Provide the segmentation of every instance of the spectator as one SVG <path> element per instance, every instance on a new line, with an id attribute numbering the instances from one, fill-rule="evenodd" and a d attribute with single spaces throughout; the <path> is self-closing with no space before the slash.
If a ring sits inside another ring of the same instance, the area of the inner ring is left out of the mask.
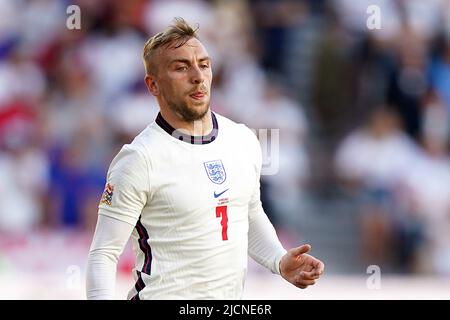
<path id="1" fill-rule="evenodd" d="M 390 109 L 382 107 L 372 113 L 366 126 L 355 130 L 346 137 L 338 148 L 335 159 L 337 174 L 345 186 L 357 199 L 361 199 L 360 220 L 361 225 L 362 249 L 364 261 L 370 264 L 385 265 L 392 268 L 395 256 L 390 256 L 394 243 L 394 228 L 395 218 L 394 195 L 401 178 L 410 167 L 409 163 L 415 149 L 414 143 L 401 130 L 400 123 L 397 115 Z"/>

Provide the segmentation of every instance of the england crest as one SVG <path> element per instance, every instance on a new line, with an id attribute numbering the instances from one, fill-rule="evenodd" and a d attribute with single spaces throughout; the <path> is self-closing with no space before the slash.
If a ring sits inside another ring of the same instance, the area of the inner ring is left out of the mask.
<path id="1" fill-rule="evenodd" d="M 226 173 L 223 165 L 221 160 L 216 160 L 212 161 L 204 162 L 204 165 L 208 176 L 210 180 L 214 183 L 218 184 L 222 184 L 226 179 Z"/>

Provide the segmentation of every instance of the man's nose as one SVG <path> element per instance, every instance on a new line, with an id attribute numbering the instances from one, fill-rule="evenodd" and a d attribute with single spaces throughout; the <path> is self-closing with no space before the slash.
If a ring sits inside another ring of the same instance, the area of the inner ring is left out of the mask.
<path id="1" fill-rule="evenodd" d="M 200 68 L 198 67 L 193 67 L 192 70 L 192 74 L 191 79 L 193 84 L 200 84 L 204 82 L 205 78 Z"/>

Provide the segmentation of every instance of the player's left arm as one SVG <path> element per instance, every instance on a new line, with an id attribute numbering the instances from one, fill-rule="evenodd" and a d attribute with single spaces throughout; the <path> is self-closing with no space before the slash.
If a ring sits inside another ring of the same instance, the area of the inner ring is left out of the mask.
<path id="1" fill-rule="evenodd" d="M 310 285 L 313 285 L 324 271 L 324 263 L 318 259 L 306 253 L 311 249 L 311 245 L 304 245 L 285 251 L 277 236 L 275 229 L 265 213 L 260 198 L 260 175 L 262 163 L 261 149 L 258 140 L 256 139 L 255 151 L 257 156 L 255 168 L 257 179 L 251 201 L 249 204 L 249 215 L 248 248 L 249 254 L 255 261 L 269 269 L 274 273 L 279 274 L 286 280 L 296 286 L 303 289 Z"/>
<path id="2" fill-rule="evenodd" d="M 296 286 L 303 289 L 310 285 L 315 284 L 315 281 L 320 277 L 324 270 L 324 263 L 318 259 L 306 253 L 311 250 L 311 246 L 307 244 L 285 251 L 277 236 L 274 228 L 263 209 L 259 198 L 256 203 L 251 203 L 249 207 L 249 227 L 248 236 L 249 246 L 248 250 L 251 257 L 260 264 L 271 270 L 274 273 L 279 274 L 286 280 Z M 256 196 L 259 197 L 259 189 Z"/>

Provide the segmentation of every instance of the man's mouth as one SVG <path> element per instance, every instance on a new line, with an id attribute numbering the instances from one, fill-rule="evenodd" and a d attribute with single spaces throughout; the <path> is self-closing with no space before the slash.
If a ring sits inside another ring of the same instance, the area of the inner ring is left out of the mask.
<path id="1" fill-rule="evenodd" d="M 191 97 L 194 99 L 198 100 L 202 100 L 206 95 L 206 92 L 201 91 L 197 91 L 189 95 Z"/>

